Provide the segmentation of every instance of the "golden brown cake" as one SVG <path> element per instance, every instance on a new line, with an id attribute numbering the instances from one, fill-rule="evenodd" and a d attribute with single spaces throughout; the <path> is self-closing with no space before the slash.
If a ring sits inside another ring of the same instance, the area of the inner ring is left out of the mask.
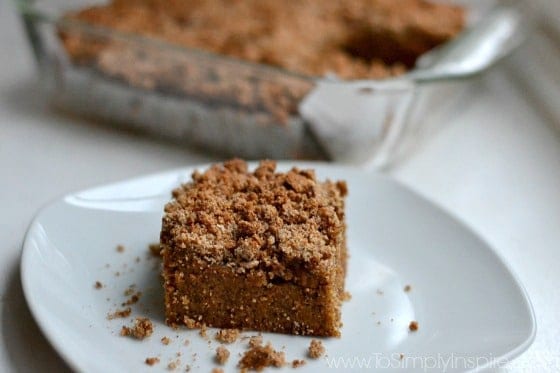
<path id="1" fill-rule="evenodd" d="M 166 205 L 162 224 L 161 241 L 164 267 L 166 320 L 169 325 L 184 325 L 191 327 L 202 325 L 221 328 L 247 329 L 304 335 L 327 336 L 339 336 L 341 323 L 340 307 L 343 299 L 347 252 L 345 234 L 344 197 L 348 191 L 344 182 L 318 182 L 313 171 L 293 169 L 285 173 L 275 172 L 275 162 L 263 161 L 253 172 L 249 171 L 245 162 L 240 160 L 232 160 L 215 166 L 203 173 L 195 172 L 190 182 L 173 191 L 173 200 Z"/>

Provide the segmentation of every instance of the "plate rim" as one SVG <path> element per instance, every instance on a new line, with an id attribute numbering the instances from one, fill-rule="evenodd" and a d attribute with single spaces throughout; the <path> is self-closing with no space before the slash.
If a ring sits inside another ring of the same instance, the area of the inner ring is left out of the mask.
<path id="1" fill-rule="evenodd" d="M 534 308 L 528 293 L 521 280 L 503 255 L 499 252 L 482 236 L 478 233 L 466 222 L 455 214 L 410 186 L 391 176 L 383 173 L 368 171 L 356 166 L 313 161 L 277 161 L 278 168 L 285 168 L 296 167 L 300 168 L 309 167 L 314 168 L 319 167 L 363 172 L 388 182 L 430 205 L 483 243 L 487 250 L 507 272 L 522 295 L 530 321 L 530 331 L 523 341 L 508 352 L 490 359 L 483 364 L 464 372 L 481 372 L 499 362 L 509 363 L 526 351 L 535 340 L 538 328 Z M 92 186 L 64 194 L 54 198 L 40 207 L 33 217 L 25 233 L 19 262 L 20 277 L 24 298 L 35 322 L 43 335 L 56 352 L 72 370 L 80 371 L 80 365 L 67 350 L 61 340 L 55 337 L 51 332 L 42 314 L 38 309 L 37 299 L 31 294 L 28 264 L 33 251 L 31 243 L 31 237 L 44 214 L 52 207 L 70 197 L 100 188 L 115 187 L 123 183 L 137 181 L 148 178 L 155 178 L 167 175 L 185 173 L 191 173 L 197 169 L 206 168 L 220 162 L 207 162 L 150 173 L 142 174 L 112 182 L 96 184 Z M 259 161 L 248 161 L 249 168 L 254 167 Z"/>

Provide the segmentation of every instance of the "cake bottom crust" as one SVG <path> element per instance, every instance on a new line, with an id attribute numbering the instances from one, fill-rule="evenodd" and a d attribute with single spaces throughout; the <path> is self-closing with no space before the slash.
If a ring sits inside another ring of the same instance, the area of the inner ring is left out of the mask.
<path id="1" fill-rule="evenodd" d="M 261 271 L 238 274 L 231 268 L 226 266 L 210 265 L 203 267 L 197 266 L 167 269 L 166 284 L 166 322 L 171 326 L 181 325 L 194 326 L 201 323 L 210 327 L 247 329 L 301 335 L 324 336 L 340 336 L 340 309 L 344 283 L 344 274 L 337 275 L 335 283 L 321 283 L 321 279 L 306 278 L 307 285 L 281 280 L 267 280 L 265 273 Z"/>

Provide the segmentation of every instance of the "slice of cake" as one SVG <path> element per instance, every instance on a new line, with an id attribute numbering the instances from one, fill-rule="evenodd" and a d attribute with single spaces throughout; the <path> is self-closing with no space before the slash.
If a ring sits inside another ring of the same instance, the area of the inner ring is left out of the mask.
<path id="1" fill-rule="evenodd" d="M 293 169 L 286 173 L 275 172 L 276 164 L 272 161 L 264 161 L 251 173 L 243 160 L 233 160 L 214 166 L 203 173 L 195 172 L 190 182 L 173 191 L 173 200 L 166 205 L 162 224 L 161 239 L 164 267 L 166 322 L 173 326 L 184 324 L 189 327 L 200 325 L 223 328 L 237 328 L 305 335 L 326 336 L 339 336 L 341 323 L 340 308 L 343 297 L 347 252 L 345 234 L 344 199 L 347 191 L 345 182 L 317 181 L 313 171 Z"/>

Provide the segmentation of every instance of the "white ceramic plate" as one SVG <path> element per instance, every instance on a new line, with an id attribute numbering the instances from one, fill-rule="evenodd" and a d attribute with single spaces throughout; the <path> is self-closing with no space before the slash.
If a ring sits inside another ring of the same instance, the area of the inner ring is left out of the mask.
<path id="1" fill-rule="evenodd" d="M 351 370 L 398 368 L 409 371 L 465 371 L 500 366 L 524 351 L 533 341 L 536 328 L 534 315 L 527 295 L 507 266 L 480 238 L 456 220 L 429 202 L 389 178 L 351 168 L 321 164 L 299 164 L 314 167 L 319 177 L 347 180 L 350 192 L 347 206 L 348 240 L 350 255 L 347 284 L 353 298 L 344 304 L 342 338 L 322 339 L 328 355 L 318 360 L 307 359 L 305 354 L 311 338 L 265 333 L 264 340 L 285 351 L 288 360 L 306 358 L 307 364 L 296 371 L 324 371 L 327 367 Z M 184 371 L 188 364 L 193 370 L 210 371 L 215 365 L 213 358 L 218 342 L 204 339 L 192 330 L 172 330 L 163 323 L 162 292 L 158 276 L 157 259 L 147 259 L 148 244 L 158 241 L 162 208 L 172 188 L 189 179 L 192 169 L 182 169 L 71 194 L 45 207 L 32 223 L 25 240 L 21 266 L 23 288 L 30 308 L 41 329 L 70 366 L 80 371 L 97 372 L 153 371 L 164 370 L 181 353 L 179 371 Z M 155 334 L 141 342 L 118 336 L 121 326 L 130 323 L 132 316 L 149 316 L 155 323 Z M 107 314 L 119 307 L 125 298 L 123 291 L 134 283 L 144 294 L 128 319 L 107 320 Z M 246 347 L 246 341 L 238 341 L 228 347 L 232 354 L 225 371 L 233 371 L 241 353 Z M 161 362 L 151 368 L 144 363 L 145 357 L 159 356 Z M 409 332 L 408 327 L 411 320 L 418 320 L 419 331 Z M 94 281 L 100 281 L 106 286 L 99 290 L 93 288 Z M 159 340 L 165 335 L 172 339 L 166 347 Z M 118 253 L 115 248 L 119 243 L 126 247 L 125 253 Z M 406 284 L 413 286 L 410 292 L 402 291 Z M 280 169 L 290 168 L 291 164 L 281 164 Z M 208 334 L 211 338 L 215 331 L 209 328 Z M 244 336 L 257 334 L 245 331 Z"/>

